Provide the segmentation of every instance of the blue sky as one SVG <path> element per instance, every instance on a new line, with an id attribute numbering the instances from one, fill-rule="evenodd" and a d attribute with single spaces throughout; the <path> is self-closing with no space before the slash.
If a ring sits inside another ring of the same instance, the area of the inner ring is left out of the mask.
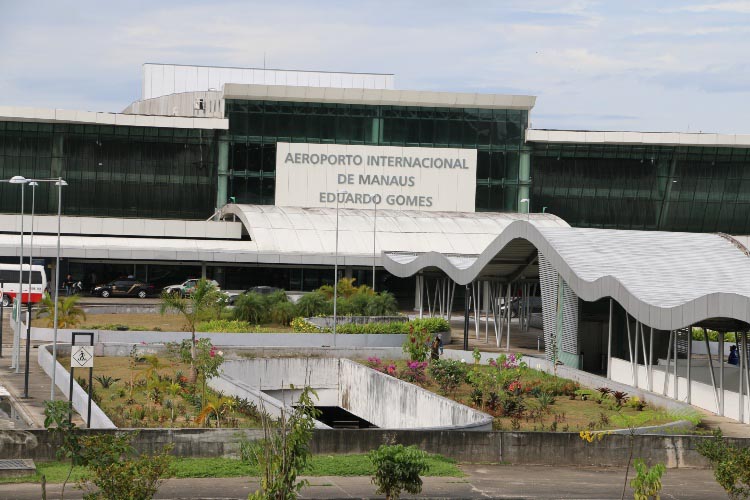
<path id="1" fill-rule="evenodd" d="M 395 73 L 397 88 L 476 92 L 519 93 L 539 96 L 531 117 L 534 128 L 750 133 L 750 1 L 656 1 L 522 0 L 458 2 L 438 1 L 263 1 L 130 1 L 124 2 L 0 0 L 0 104 L 119 112 L 139 96 L 141 63 L 148 62 L 259 67 L 264 63 L 274 68 Z"/>

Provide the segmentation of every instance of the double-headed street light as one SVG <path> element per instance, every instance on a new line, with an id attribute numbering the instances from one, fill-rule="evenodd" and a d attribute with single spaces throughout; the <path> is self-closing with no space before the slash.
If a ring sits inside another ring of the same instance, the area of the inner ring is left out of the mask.
<path id="1" fill-rule="evenodd" d="M 15 298 L 16 322 L 16 326 L 13 343 L 12 364 L 16 373 L 20 373 L 20 341 L 21 319 L 21 309 L 23 278 L 22 274 L 23 262 L 24 232 L 24 187 L 30 181 L 22 176 L 18 175 L 11 178 L 8 182 L 12 184 L 20 184 L 21 188 L 20 232 L 20 245 L 19 268 L 19 285 L 18 292 Z"/>

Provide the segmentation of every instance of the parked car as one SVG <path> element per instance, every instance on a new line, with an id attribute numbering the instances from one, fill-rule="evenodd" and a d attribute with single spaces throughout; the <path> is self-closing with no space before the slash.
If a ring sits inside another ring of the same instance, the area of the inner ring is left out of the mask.
<path id="1" fill-rule="evenodd" d="M 256 293 L 260 295 L 269 295 L 278 291 L 282 291 L 282 289 L 276 287 L 268 286 L 256 286 L 248 289 L 238 294 L 234 294 L 228 293 L 228 304 L 233 306 L 238 296 L 243 295 L 250 293 Z"/>
<path id="2" fill-rule="evenodd" d="M 163 288 L 162 291 L 169 294 L 178 294 L 182 296 L 190 296 L 200 280 L 201 279 L 189 279 L 184 282 L 180 284 L 172 285 Z M 221 290 L 218 282 L 214 280 L 207 280 L 218 290 Z"/>
<path id="3" fill-rule="evenodd" d="M 154 286 L 132 278 L 121 278 L 102 285 L 96 286 L 92 291 L 92 295 L 97 295 L 106 298 L 113 296 L 130 296 L 144 298 L 155 294 Z"/>

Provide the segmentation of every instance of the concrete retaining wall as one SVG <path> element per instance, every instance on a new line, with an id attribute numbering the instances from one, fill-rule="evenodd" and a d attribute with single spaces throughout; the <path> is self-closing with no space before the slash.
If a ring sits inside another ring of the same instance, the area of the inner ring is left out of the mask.
<path id="1" fill-rule="evenodd" d="M 288 389 L 290 385 L 301 387 L 308 385 L 316 389 L 337 391 L 336 405 L 341 407 L 381 428 L 395 429 L 416 428 L 447 428 L 467 430 L 492 430 L 492 417 L 488 415 L 387 375 L 378 372 L 348 359 L 324 358 L 276 358 L 272 359 L 228 360 L 222 366 L 223 375 L 208 382 L 211 387 L 229 394 L 244 393 L 247 387 L 264 391 Z M 239 380 L 243 384 L 235 390 L 230 385 Z"/>
<path id="2" fill-rule="evenodd" d="M 493 420 L 491 416 L 443 397 L 414 385 L 384 374 L 347 359 L 341 359 L 339 367 L 339 405 L 353 413 L 382 428 L 394 429 L 427 428 L 454 428 L 466 430 L 491 430 Z"/>
<path id="3" fill-rule="evenodd" d="M 400 347 L 406 339 L 406 335 L 394 334 L 390 335 L 368 334 L 336 334 L 335 344 L 333 334 L 281 333 L 196 333 L 197 338 L 209 338 L 214 345 L 224 347 L 241 346 L 254 347 L 272 346 L 279 347 L 322 347 L 326 346 L 349 347 Z M 191 337 L 190 332 L 127 331 L 66 329 L 58 329 L 58 342 L 70 343 L 72 331 L 93 331 L 95 343 L 155 343 L 178 342 Z M 33 341 L 52 342 L 54 329 L 48 328 L 32 327 L 31 337 Z"/>
<path id="4" fill-rule="evenodd" d="M 55 382 L 57 387 L 62 391 L 66 398 L 69 397 L 70 374 L 60 363 L 53 359 L 51 345 L 43 345 L 38 350 L 38 363 L 51 380 L 53 368 L 55 371 Z M 88 393 L 82 389 L 75 379 L 73 382 L 73 406 L 76 412 L 79 413 L 84 421 L 88 420 Z M 98 406 L 93 400 L 91 403 L 91 428 L 96 429 L 116 429 L 115 425 Z M 70 355 L 70 346 L 64 346 L 58 345 L 58 353 Z M 88 373 L 84 371 L 80 373 Z"/>
<path id="5" fill-rule="evenodd" d="M 311 445 L 314 454 L 342 454 L 365 453 L 385 443 L 399 443 L 417 446 L 424 450 L 467 463 L 495 463 L 580 466 L 624 466 L 628 460 L 630 436 L 612 435 L 594 443 L 585 442 L 575 433 L 477 432 L 422 430 L 373 430 L 316 430 Z M 252 440 L 262 438 L 262 429 L 142 429 L 133 442 L 139 452 L 153 452 L 170 443 L 174 445 L 173 455 L 181 456 L 204 457 L 237 457 L 242 437 Z M 663 462 L 668 468 L 704 468 L 709 466 L 708 462 L 696 452 L 698 442 L 713 438 L 702 436 L 678 436 L 640 435 L 633 438 L 634 448 L 633 456 L 642 458 L 649 463 Z M 0 459 L 28 458 L 40 461 L 54 460 L 59 442 L 44 430 L 9 430 L 0 432 Z M 740 447 L 750 447 L 750 439 L 729 439 Z M 81 432 L 114 432 L 104 430 L 98 431 Z"/>

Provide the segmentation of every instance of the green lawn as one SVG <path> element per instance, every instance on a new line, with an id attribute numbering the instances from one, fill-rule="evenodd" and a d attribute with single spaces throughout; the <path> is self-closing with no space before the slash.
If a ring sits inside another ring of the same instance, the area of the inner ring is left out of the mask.
<path id="1" fill-rule="evenodd" d="M 237 459 L 223 458 L 179 458 L 174 461 L 174 478 L 197 478 L 258 477 L 258 467 L 249 465 Z M 308 476 L 369 476 L 373 473 L 371 461 L 363 454 L 356 455 L 314 455 L 310 465 L 302 474 Z M 62 462 L 37 462 L 37 474 L 12 478 L 0 478 L 0 484 L 16 483 L 39 482 L 44 474 L 48 483 L 62 483 L 69 472 L 69 464 Z M 437 455 L 429 455 L 427 460 L 429 468 L 423 476 L 460 477 L 464 475 L 453 460 Z M 68 483 L 72 483 L 85 476 L 86 470 L 82 467 L 75 467 Z"/>

